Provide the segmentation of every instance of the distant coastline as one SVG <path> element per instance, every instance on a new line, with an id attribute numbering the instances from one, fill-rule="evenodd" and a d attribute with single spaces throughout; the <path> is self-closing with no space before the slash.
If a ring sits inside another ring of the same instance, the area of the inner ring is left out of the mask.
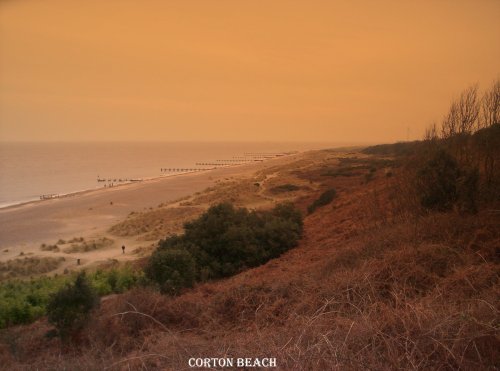
<path id="1" fill-rule="evenodd" d="M 49 201 L 54 200 L 77 196 L 89 193 L 115 189 L 130 185 L 141 183 L 147 183 L 147 182 L 164 178 L 177 176 L 188 175 L 186 174 L 197 173 L 194 171 L 189 171 L 187 172 L 183 172 L 165 175 L 157 176 L 153 177 L 143 178 L 139 181 L 129 181 L 120 183 L 112 186 L 113 187 L 99 186 L 95 188 L 85 189 L 59 194 L 55 194 L 54 197 L 44 199 L 40 199 L 42 195 L 37 198 L 34 198 L 26 200 L 13 201 L 10 203 L 4 204 L 0 204 L 0 210 L 11 209 L 28 205 L 32 204 L 36 204 Z M 215 169 L 207 169 L 203 172 L 213 170 Z"/>
<path id="2" fill-rule="evenodd" d="M 217 167 L 237 165 L 233 162 L 241 160 L 241 164 L 252 159 L 250 155 L 245 158 L 244 153 L 302 151 L 312 149 L 326 148 L 327 144 L 269 143 L 232 143 L 227 146 L 211 143 L 52 143 L 13 143 L 0 146 L 0 209 L 8 208 L 39 201 L 42 195 L 55 195 L 59 198 L 101 189 L 105 185 L 116 187 L 130 182 L 112 180 L 152 179 L 190 173 L 189 170 L 206 171 L 214 168 L 208 164 L 217 164 Z"/>
<path id="3" fill-rule="evenodd" d="M 100 186 L 90 189 L 84 189 L 55 195 L 56 197 L 41 199 L 40 197 L 27 200 L 14 201 L 8 204 L 0 204 L 0 211 L 13 209 L 34 204 L 43 203 L 65 198 L 78 196 L 94 192 L 111 191 L 119 188 L 121 189 L 128 186 L 139 184 L 147 184 L 148 182 L 160 180 L 166 178 L 178 177 L 193 174 L 210 172 L 218 169 L 232 167 L 242 167 L 251 163 L 244 163 L 240 164 L 227 165 L 223 167 L 205 169 L 198 171 L 188 171 L 169 174 L 164 174 L 159 176 L 147 177 L 143 178 L 139 181 L 130 181 L 119 183 L 110 187 Z M 273 159 L 268 159 L 268 161 Z"/>
<path id="4" fill-rule="evenodd" d="M 204 191 L 220 182 L 225 182 L 252 176 L 257 171 L 270 167 L 295 161 L 306 152 L 298 152 L 292 155 L 279 157 L 261 162 L 254 162 L 245 164 L 220 167 L 203 171 L 180 173 L 146 178 L 142 181 L 118 185 L 114 187 L 83 190 L 62 195 L 58 198 L 43 200 L 38 199 L 0 208 L 0 247 L 4 250 L 1 260 L 15 259 L 21 252 L 33 251 L 39 253 L 39 246 L 43 243 L 50 243 L 61 238 L 66 239 L 83 236 L 88 237 L 98 234 L 103 234 L 109 227 L 123 220 L 133 212 L 156 209 L 160 205 L 176 202 Z M 121 243 L 126 244 L 125 238 Z"/>

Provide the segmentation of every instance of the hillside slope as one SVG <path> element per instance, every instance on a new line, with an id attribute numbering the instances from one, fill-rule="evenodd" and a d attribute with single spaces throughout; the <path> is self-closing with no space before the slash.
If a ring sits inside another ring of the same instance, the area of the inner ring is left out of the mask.
<path id="1" fill-rule="evenodd" d="M 337 195 L 330 204 L 320 207 L 304 219 L 304 235 L 298 247 L 263 265 L 224 280 L 201 284 L 177 297 L 167 297 L 149 289 L 135 289 L 124 294 L 105 298 L 87 329 L 68 345 L 44 336 L 51 327 L 43 320 L 31 325 L 8 329 L 1 333 L 0 361 L 10 369 L 90 370 L 95 369 L 187 369 L 190 357 L 277 357 L 278 369 L 494 369 L 500 367 L 499 307 L 500 229 L 500 212 L 487 207 L 474 215 L 461 215 L 455 212 L 415 214 L 398 211 L 401 194 L 400 182 L 403 172 L 391 158 L 356 154 L 340 157 L 330 150 L 314 153 L 314 160 L 281 171 L 287 182 L 300 181 L 311 186 L 296 196 L 293 202 L 306 214 L 307 208 L 323 191 L 334 188 Z"/>

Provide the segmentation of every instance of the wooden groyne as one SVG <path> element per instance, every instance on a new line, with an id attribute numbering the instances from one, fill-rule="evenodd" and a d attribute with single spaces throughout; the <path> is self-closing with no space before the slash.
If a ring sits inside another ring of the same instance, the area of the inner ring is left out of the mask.
<path id="1" fill-rule="evenodd" d="M 141 178 L 100 178 L 98 175 L 97 180 L 97 182 L 104 182 L 103 188 L 109 188 L 117 186 L 117 185 L 130 183 L 137 182 L 141 182 L 144 180 Z"/>
<path id="2" fill-rule="evenodd" d="M 40 196 L 40 200 L 46 200 L 51 199 L 58 198 L 61 196 L 58 194 L 45 194 Z"/>
<path id="3" fill-rule="evenodd" d="M 100 178 L 98 175 L 97 180 L 97 182 L 107 182 L 120 183 L 125 182 L 136 181 L 137 179 L 120 178 Z"/>
<path id="4" fill-rule="evenodd" d="M 269 159 L 288 155 L 293 153 L 291 152 L 248 152 L 241 156 L 234 156 L 230 159 L 218 159 L 213 162 L 196 162 L 195 166 L 203 166 L 203 168 L 190 168 L 170 167 L 160 168 L 160 173 L 184 172 L 197 172 L 217 169 L 218 168 L 230 166 L 247 164 L 253 162 L 261 162 Z M 105 182 L 104 187 L 111 187 L 118 183 L 143 181 L 143 179 L 116 178 L 100 177 L 98 174 L 97 178 L 97 182 Z M 43 195 L 39 197 L 42 199 L 54 198 L 56 195 Z"/>
<path id="5" fill-rule="evenodd" d="M 225 163 L 230 163 L 235 164 L 233 163 L 240 164 L 246 163 L 252 160 L 231 159 L 220 159 L 215 161 Z"/>
<path id="6" fill-rule="evenodd" d="M 161 168 L 160 171 L 163 172 L 196 172 L 200 171 L 211 170 L 206 168 L 199 169 L 201 168 Z"/>
<path id="7" fill-rule="evenodd" d="M 293 152 L 247 152 L 243 154 L 246 156 L 267 156 L 278 157 L 288 155 L 292 153 Z"/>
<path id="8" fill-rule="evenodd" d="M 195 164 L 198 166 L 214 166 L 218 167 L 227 166 L 227 164 L 217 163 L 205 163 L 199 162 Z"/>
<path id="9" fill-rule="evenodd" d="M 243 154 L 246 157 L 250 157 L 254 159 L 268 159 L 286 156 L 297 152 L 247 152 Z"/>

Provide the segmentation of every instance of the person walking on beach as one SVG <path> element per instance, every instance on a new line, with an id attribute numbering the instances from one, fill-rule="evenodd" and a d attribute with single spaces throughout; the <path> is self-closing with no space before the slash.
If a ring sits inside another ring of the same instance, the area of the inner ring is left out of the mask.
<path id="1" fill-rule="evenodd" d="M 125 245 L 122 245 L 122 254 L 126 253 L 125 252 Z"/>

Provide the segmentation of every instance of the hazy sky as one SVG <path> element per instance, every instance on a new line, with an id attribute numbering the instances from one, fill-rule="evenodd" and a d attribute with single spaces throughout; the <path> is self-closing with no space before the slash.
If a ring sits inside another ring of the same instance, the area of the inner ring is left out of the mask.
<path id="1" fill-rule="evenodd" d="M 234 140 L 368 142 L 405 140 L 409 126 L 411 138 L 421 137 L 426 126 L 434 119 L 440 120 L 453 97 L 470 84 L 478 81 L 484 89 L 500 74 L 500 1 L 436 1 L 192 0 L 97 0 L 0 0 L 0 140 Z"/>

